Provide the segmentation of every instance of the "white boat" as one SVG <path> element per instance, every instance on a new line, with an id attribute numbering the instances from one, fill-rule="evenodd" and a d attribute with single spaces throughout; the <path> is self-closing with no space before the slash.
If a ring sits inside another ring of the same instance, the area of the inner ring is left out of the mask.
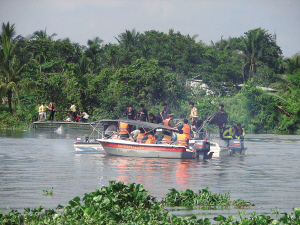
<path id="1" fill-rule="evenodd" d="M 244 140 L 241 139 L 223 140 L 221 136 L 222 136 L 222 131 L 220 127 L 224 127 L 222 126 L 227 123 L 227 119 L 228 115 L 227 113 L 223 111 L 214 114 L 210 116 L 204 121 L 202 126 L 197 130 L 197 137 L 202 137 L 200 138 L 194 138 L 197 139 L 202 139 L 206 140 L 211 143 L 210 144 L 210 152 L 213 152 L 213 157 L 229 156 L 236 155 L 245 155 L 246 147 L 244 147 Z M 193 141 L 190 142 L 193 143 Z"/>
<path id="2" fill-rule="evenodd" d="M 102 146 L 98 141 L 94 140 L 89 140 L 89 137 L 83 136 L 81 136 L 77 138 L 76 142 L 74 142 L 74 146 L 75 150 L 76 153 L 85 154 L 106 154 Z"/>
<path id="3" fill-rule="evenodd" d="M 113 137 L 108 139 L 103 138 L 98 140 L 108 155 L 113 155 L 117 156 L 130 157 L 156 158 L 164 158 L 187 159 L 208 159 L 212 157 L 212 153 L 208 155 L 209 149 L 209 144 L 203 146 L 203 141 L 199 140 L 198 142 L 201 142 L 202 147 L 191 148 L 187 148 L 183 146 L 180 146 L 175 143 L 171 144 L 152 144 L 138 143 L 129 138 L 125 140 L 123 139 Z M 164 125 L 138 121 L 132 120 L 118 119 L 120 120 L 105 120 L 102 122 L 111 123 L 116 123 L 123 122 L 135 126 L 140 127 L 147 128 L 151 131 L 163 130 L 167 130 L 170 132 L 178 132 L 178 130 Z"/>

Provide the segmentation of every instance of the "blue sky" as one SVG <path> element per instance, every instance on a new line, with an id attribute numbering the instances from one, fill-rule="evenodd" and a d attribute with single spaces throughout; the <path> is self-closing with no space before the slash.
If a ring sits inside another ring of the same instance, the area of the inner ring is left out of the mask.
<path id="1" fill-rule="evenodd" d="M 271 33 L 277 32 L 277 43 L 281 48 L 285 57 L 289 57 L 300 51 L 300 0 L 263 0 L 257 1 L 247 0 L 172 0 L 157 1 L 153 0 L 124 0 L 120 1 L 114 0 L 107 1 L 101 0 L 58 0 L 0 0 L 0 23 L 5 22 L 15 23 L 17 33 L 24 36 L 31 35 L 34 31 L 47 29 L 48 34 L 57 33 L 56 39 L 70 38 L 74 42 L 86 45 L 88 39 L 92 39 L 98 35 L 105 43 L 116 43 L 115 37 L 126 30 L 135 29 L 140 32 L 155 30 L 166 32 L 171 28 L 184 34 L 198 35 L 196 41 L 202 41 L 209 45 L 211 41 L 218 42 L 222 35 L 224 40 L 230 37 L 239 37 L 249 30 L 261 27 Z"/>

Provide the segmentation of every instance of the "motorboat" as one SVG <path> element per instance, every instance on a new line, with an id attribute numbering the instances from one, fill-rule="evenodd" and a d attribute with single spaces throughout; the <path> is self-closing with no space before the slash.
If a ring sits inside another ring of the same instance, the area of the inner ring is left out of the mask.
<path id="1" fill-rule="evenodd" d="M 105 123 L 101 123 L 104 121 L 100 121 L 96 123 L 92 123 L 88 124 L 92 127 L 92 131 L 90 135 L 91 136 L 78 136 L 75 142 L 74 143 L 75 152 L 77 153 L 86 154 L 106 154 L 106 153 L 102 146 L 96 139 L 98 139 L 101 137 L 108 137 L 116 130 L 116 126 L 113 124 L 109 125 Z"/>
<path id="2" fill-rule="evenodd" d="M 121 139 L 117 131 L 116 133 L 108 138 L 97 139 L 104 149 L 107 155 L 111 155 L 127 157 L 159 158 L 189 159 L 208 159 L 212 157 L 213 153 L 207 154 L 210 150 L 210 143 L 202 140 L 194 141 L 194 148 L 177 145 L 179 144 L 175 143 L 148 144 L 135 142 L 131 137 L 129 133 L 129 138 Z M 174 133 L 178 133 L 178 130 L 165 125 L 133 120 L 123 119 L 119 119 L 117 120 L 102 120 L 101 122 L 109 124 L 113 124 L 117 125 L 121 122 L 126 123 L 132 126 L 141 127 L 147 131 L 145 132 L 153 132 L 157 138 L 160 135 L 162 131 L 166 131 Z"/>
<path id="3" fill-rule="evenodd" d="M 87 154 L 106 154 L 102 146 L 99 142 L 94 139 L 89 139 L 89 137 L 85 136 L 79 136 L 74 144 L 75 151 L 76 153 Z"/>
<path id="4" fill-rule="evenodd" d="M 236 155 L 245 155 L 246 148 L 244 145 L 244 140 L 240 139 L 224 140 L 222 137 L 223 130 L 227 123 L 228 114 L 224 111 L 220 111 L 209 116 L 203 123 L 202 126 L 199 127 L 196 132 L 196 137 L 189 143 L 191 144 L 198 139 L 202 139 L 206 140 L 210 142 L 210 151 L 213 152 L 213 157 L 229 156 Z"/>

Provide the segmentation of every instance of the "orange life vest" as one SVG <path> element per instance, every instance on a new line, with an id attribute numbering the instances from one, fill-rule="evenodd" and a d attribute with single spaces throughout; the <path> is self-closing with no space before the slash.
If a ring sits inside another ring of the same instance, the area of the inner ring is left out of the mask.
<path id="1" fill-rule="evenodd" d="M 149 134 L 148 133 L 148 138 L 145 143 L 146 144 L 155 144 L 155 137 L 153 135 Z"/>
<path id="2" fill-rule="evenodd" d="M 187 142 L 188 138 L 186 134 L 178 134 L 177 137 L 177 142 L 179 146 L 186 146 L 187 147 L 188 146 Z"/>
<path id="3" fill-rule="evenodd" d="M 190 140 L 191 138 L 190 137 L 190 133 L 191 129 L 189 125 L 188 124 L 184 124 L 183 129 L 182 127 L 183 133 L 184 134 L 186 134 L 188 139 Z"/>
<path id="4" fill-rule="evenodd" d="M 164 120 L 164 125 L 169 126 L 169 124 L 170 118 Z"/>
<path id="5" fill-rule="evenodd" d="M 140 143 L 142 142 L 142 138 L 143 138 L 147 135 L 144 133 L 139 133 L 137 137 L 137 142 Z"/>
<path id="6" fill-rule="evenodd" d="M 119 125 L 120 131 L 119 129 L 119 134 L 128 134 L 129 132 L 129 125 L 126 123 L 120 122 L 120 127 Z"/>

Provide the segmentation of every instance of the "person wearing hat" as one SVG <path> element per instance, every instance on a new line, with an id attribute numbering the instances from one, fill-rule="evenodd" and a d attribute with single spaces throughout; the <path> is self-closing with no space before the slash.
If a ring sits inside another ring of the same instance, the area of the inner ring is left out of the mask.
<path id="1" fill-rule="evenodd" d="M 194 115 L 195 116 L 198 116 L 197 108 L 195 107 L 194 106 L 194 102 L 190 102 L 189 105 L 190 109 L 191 107 L 191 112 L 189 117 L 188 120 L 192 119 Z"/>
<path id="2" fill-rule="evenodd" d="M 172 113 L 170 114 L 169 114 L 167 119 L 164 120 L 164 125 L 172 127 L 175 127 L 175 122 L 174 124 L 173 118 L 174 114 Z"/>

